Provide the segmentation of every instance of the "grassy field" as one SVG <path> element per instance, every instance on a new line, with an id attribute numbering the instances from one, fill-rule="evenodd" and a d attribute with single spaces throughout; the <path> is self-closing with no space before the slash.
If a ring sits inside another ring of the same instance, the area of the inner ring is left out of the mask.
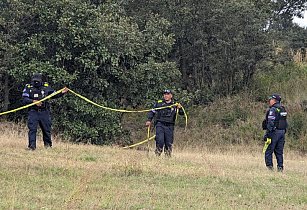
<path id="1" fill-rule="evenodd" d="M 149 154 L 145 151 L 118 148 L 114 147 L 102 147 L 87 145 L 76 145 L 64 143 L 55 140 L 54 148 L 45 150 L 40 140 L 38 144 L 38 149 L 34 152 L 25 150 L 27 144 L 26 129 L 17 125 L 1 123 L 0 134 L 0 209 L 249 209 L 307 209 L 307 166 L 306 157 L 298 155 L 294 152 L 286 151 L 285 158 L 285 173 L 272 172 L 265 169 L 260 147 L 249 148 L 236 146 L 225 151 L 202 149 L 194 150 L 180 150 L 175 148 L 173 157 L 169 159 L 164 157 L 156 158 L 153 153 L 153 144 Z"/>

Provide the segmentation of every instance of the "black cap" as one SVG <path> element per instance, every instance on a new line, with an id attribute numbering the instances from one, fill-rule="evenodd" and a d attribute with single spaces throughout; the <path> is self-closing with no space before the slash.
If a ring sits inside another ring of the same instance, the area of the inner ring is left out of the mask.
<path id="1" fill-rule="evenodd" d="M 163 92 L 163 94 L 172 94 L 172 91 L 168 89 L 165 89 Z"/>
<path id="2" fill-rule="evenodd" d="M 32 77 L 32 81 L 34 82 L 35 81 L 42 82 L 42 74 L 38 73 L 35 73 Z"/>
<path id="3" fill-rule="evenodd" d="M 273 94 L 269 97 L 269 101 L 270 99 L 274 99 L 279 102 L 281 101 L 281 96 L 278 94 Z"/>

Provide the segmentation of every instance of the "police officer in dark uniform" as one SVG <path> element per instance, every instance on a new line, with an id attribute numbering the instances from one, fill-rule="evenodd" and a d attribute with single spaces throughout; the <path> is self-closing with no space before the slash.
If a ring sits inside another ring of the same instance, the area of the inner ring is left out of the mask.
<path id="1" fill-rule="evenodd" d="M 148 118 L 146 122 L 146 126 L 150 126 L 153 119 L 155 116 L 156 136 L 156 146 L 155 155 L 160 156 L 162 152 L 164 147 L 165 156 L 170 157 L 172 152 L 172 148 L 174 135 L 174 128 L 177 111 L 178 108 L 178 114 L 183 115 L 184 113 L 180 104 L 177 104 L 178 105 L 162 109 L 155 110 L 151 110 L 148 114 Z M 158 108 L 170 106 L 175 104 L 173 100 L 173 95 L 171 90 L 164 90 L 163 95 L 163 100 L 159 100 L 154 106 L 154 108 Z"/>
<path id="2" fill-rule="evenodd" d="M 277 161 L 277 171 L 282 172 L 284 167 L 283 164 L 283 153 L 285 141 L 285 135 L 288 124 L 287 123 L 287 112 L 285 108 L 281 104 L 281 96 L 277 94 L 274 94 L 269 97 L 269 110 L 267 111 L 265 120 L 263 122 L 263 127 L 266 131 L 264 138 L 265 141 L 271 141 L 265 153 L 265 162 L 268 169 L 273 170 L 273 166 L 272 155 L 274 153 L 276 157 Z"/>
<path id="3" fill-rule="evenodd" d="M 28 136 L 29 140 L 28 149 L 31 150 L 36 150 L 36 136 L 38 124 L 42 130 L 43 135 L 43 139 L 45 148 L 49 148 L 52 147 L 51 134 L 51 122 L 50 109 L 50 105 L 47 101 L 43 101 L 34 105 L 29 108 L 28 117 L 28 125 L 29 131 Z M 32 76 L 31 83 L 26 85 L 23 91 L 22 95 L 24 104 L 30 104 L 38 101 L 55 92 L 55 90 L 51 88 L 47 82 L 43 82 L 43 78 L 42 74 L 37 73 Z M 59 94 L 51 98 L 57 98 L 62 96 L 69 90 L 66 88 Z"/>

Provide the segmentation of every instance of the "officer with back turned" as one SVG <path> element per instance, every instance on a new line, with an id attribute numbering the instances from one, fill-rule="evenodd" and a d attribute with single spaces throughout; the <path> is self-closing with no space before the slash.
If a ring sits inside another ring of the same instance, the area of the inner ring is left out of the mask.
<path id="1" fill-rule="evenodd" d="M 288 124 L 287 123 L 287 112 L 285 108 L 281 104 L 281 96 L 277 94 L 274 94 L 269 97 L 269 110 L 267 111 L 265 120 L 263 122 L 263 128 L 266 132 L 264 139 L 265 141 L 269 141 L 271 142 L 265 152 L 265 162 L 268 169 L 273 170 L 273 166 L 272 155 L 274 153 L 276 157 L 277 161 L 277 171 L 282 172 L 284 168 L 283 163 L 283 153 L 285 141 L 285 135 Z"/>
<path id="2" fill-rule="evenodd" d="M 178 114 L 183 115 L 184 113 L 180 104 L 174 105 L 175 103 L 173 99 L 173 95 L 171 90 L 163 90 L 163 100 L 159 100 L 154 106 L 152 110 L 148 113 L 148 118 L 146 122 L 146 126 L 150 126 L 152 121 L 154 117 L 156 117 L 155 121 L 156 129 L 156 146 L 155 155 L 160 156 L 164 147 L 165 156 L 170 157 L 172 152 L 172 148 L 174 135 L 174 128 L 177 111 L 178 108 Z M 163 107 L 168 107 L 166 108 L 155 110 L 155 108 L 161 108 Z M 169 108 L 168 106 L 173 106 Z"/>
<path id="3" fill-rule="evenodd" d="M 34 105 L 29 108 L 28 117 L 28 126 L 29 130 L 28 135 L 28 141 L 29 139 L 28 148 L 30 150 L 36 150 L 36 138 L 38 124 L 42 130 L 43 135 L 43 139 L 45 148 L 49 148 L 52 147 L 51 132 L 51 126 L 50 105 L 48 101 L 44 101 L 38 103 Z M 31 83 L 26 85 L 23 91 L 22 95 L 24 104 L 30 104 L 38 101 L 55 92 L 55 90 L 51 88 L 47 82 L 43 82 L 43 78 L 42 74 L 35 73 L 31 79 Z M 52 97 L 53 98 L 57 98 L 62 96 L 69 90 L 65 87 L 61 93 Z"/>

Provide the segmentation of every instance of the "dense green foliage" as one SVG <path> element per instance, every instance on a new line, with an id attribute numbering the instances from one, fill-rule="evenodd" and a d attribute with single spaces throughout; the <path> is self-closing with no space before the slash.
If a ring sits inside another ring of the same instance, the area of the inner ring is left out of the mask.
<path id="1" fill-rule="evenodd" d="M 9 2 L 3 3 L 2 17 L 5 24 L 9 24 L 14 21 L 13 25 L 3 25 L 8 31 L 6 43 L 14 48 L 13 57 L 15 61 L 4 70 L 13 77 L 10 82 L 17 81 L 22 84 L 26 83 L 34 72 L 43 72 L 57 89 L 66 85 L 98 103 L 113 107 L 142 104 L 144 100 L 156 95 L 163 87 L 172 85 L 180 73 L 174 63 L 166 61 L 166 57 L 174 41 L 173 36 L 168 32 L 169 22 L 153 14 L 142 30 L 132 19 L 125 15 L 123 10 L 116 3 L 109 3 L 98 6 L 80 1 L 37 1 L 33 4 L 27 1 Z M 76 141 L 85 139 L 93 143 L 102 144 L 121 136 L 120 115 L 100 110 L 74 98 L 68 97 L 55 105 L 56 114 L 60 116 L 55 122 L 57 128 L 62 128 L 65 134 L 72 137 Z M 10 48 L 3 48 L 4 51 L 10 51 Z"/>
<path id="2" fill-rule="evenodd" d="M 129 108 L 150 107 L 152 102 L 160 97 L 161 89 L 171 88 L 177 91 L 176 96 L 186 104 L 206 104 L 213 101 L 216 97 L 233 94 L 258 85 L 254 83 L 257 71 L 265 73 L 277 65 L 291 62 L 288 49 L 293 48 L 304 47 L 306 30 L 292 24 L 293 16 L 300 16 L 305 7 L 307 1 L 233 0 L 229 1 L 163 0 L 88 1 L 76 0 L 0 0 L 0 78 L 1 84 L 0 111 L 20 106 L 20 97 L 23 86 L 27 83 L 34 72 L 42 72 L 54 88 L 58 89 L 65 85 L 100 104 L 116 108 Z M 123 115 L 99 109 L 71 96 L 67 96 L 53 104 L 54 120 L 54 128 L 62 134 L 76 142 L 88 142 L 96 144 L 118 143 L 128 139 L 127 131 L 123 130 L 121 123 Z M 25 118 L 25 111 L 7 116 L 13 121 Z M 225 118 L 228 124 L 238 117 L 236 113 Z M 274 53 L 277 46 L 285 50 L 280 54 Z"/>

